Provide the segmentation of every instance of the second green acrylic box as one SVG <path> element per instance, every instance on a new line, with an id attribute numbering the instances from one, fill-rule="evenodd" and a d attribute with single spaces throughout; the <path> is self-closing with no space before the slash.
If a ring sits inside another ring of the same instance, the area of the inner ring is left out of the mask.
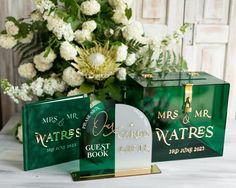
<path id="1" fill-rule="evenodd" d="M 143 111 L 148 118 L 152 126 L 153 136 L 153 147 L 152 162 L 195 158 L 219 156 L 223 155 L 224 140 L 227 114 L 227 110 L 229 90 L 229 84 L 222 80 L 203 72 L 187 73 L 167 73 L 169 74 L 157 73 L 153 74 L 147 73 L 140 75 L 130 74 L 127 80 L 127 87 L 126 100 L 128 104 L 136 107 Z"/>

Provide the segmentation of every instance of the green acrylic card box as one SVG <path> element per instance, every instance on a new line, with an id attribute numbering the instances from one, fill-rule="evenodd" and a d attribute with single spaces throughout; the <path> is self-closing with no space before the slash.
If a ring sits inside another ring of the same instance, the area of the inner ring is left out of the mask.
<path id="1" fill-rule="evenodd" d="M 183 73 L 167 73 L 169 74 L 157 73 L 153 74 L 145 73 L 141 75 L 130 74 L 127 80 L 127 89 L 126 98 L 127 104 L 134 106 L 142 110 L 149 120 L 151 124 L 153 133 L 153 147 L 152 162 L 195 158 L 219 156 L 223 155 L 224 140 L 227 114 L 228 96 L 230 87 L 228 83 L 204 72 L 198 72 L 194 73 L 188 72 Z"/>
<path id="2" fill-rule="evenodd" d="M 33 103 L 24 105 L 22 109 L 23 133 L 23 138 L 24 170 L 30 170 L 34 169 L 58 164 L 74 160 L 79 159 L 79 148 L 81 133 L 81 125 L 84 120 L 85 116 L 89 113 L 90 107 L 90 102 L 89 98 L 81 95 L 77 96 Z"/>

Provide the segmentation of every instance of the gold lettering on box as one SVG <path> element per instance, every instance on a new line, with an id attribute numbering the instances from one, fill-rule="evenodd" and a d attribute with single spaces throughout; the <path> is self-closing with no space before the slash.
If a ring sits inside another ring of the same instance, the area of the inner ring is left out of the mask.
<path id="1" fill-rule="evenodd" d="M 172 119 L 173 120 L 178 118 L 179 116 L 179 111 L 177 110 L 173 110 L 175 111 L 168 111 L 162 112 L 158 112 L 158 117 L 156 118 L 161 119 Z"/>
<path id="2" fill-rule="evenodd" d="M 195 114 L 195 118 L 199 117 L 202 118 L 202 117 L 205 118 L 205 117 L 210 119 L 212 117 L 209 115 L 209 111 L 205 109 L 203 110 L 197 111 L 196 109 Z"/>
<path id="3" fill-rule="evenodd" d="M 174 110 L 170 111 L 171 110 L 167 111 L 162 111 L 164 112 L 158 111 L 157 114 L 157 119 L 161 120 L 162 119 L 167 119 L 174 120 L 179 118 L 179 110 Z M 209 112 L 209 110 L 205 109 L 201 110 L 195 110 L 195 118 L 206 118 L 211 119 L 212 117 Z"/>
<path id="4" fill-rule="evenodd" d="M 159 128 L 156 128 L 155 130 L 157 137 L 158 141 L 163 141 L 167 146 L 171 146 L 171 141 L 181 140 L 188 139 L 192 139 L 193 137 L 200 138 L 210 138 L 214 136 L 214 128 L 213 126 L 209 126 L 205 127 L 206 126 L 195 127 L 191 126 L 193 127 L 187 127 L 183 128 L 175 129 L 171 131 L 168 130 L 164 132 L 164 131 Z"/>

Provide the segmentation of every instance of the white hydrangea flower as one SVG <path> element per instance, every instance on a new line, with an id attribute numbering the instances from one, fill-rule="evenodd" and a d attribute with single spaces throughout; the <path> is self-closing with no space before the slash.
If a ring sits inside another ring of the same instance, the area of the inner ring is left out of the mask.
<path id="1" fill-rule="evenodd" d="M 68 41 L 73 41 L 74 39 L 74 34 L 73 30 L 71 26 L 71 24 L 64 22 L 60 17 L 55 14 L 55 12 L 53 12 L 49 14 L 51 15 L 45 14 L 44 15 L 44 19 L 47 20 L 47 28 L 55 34 L 60 41 L 64 36 L 64 39 Z"/>
<path id="2" fill-rule="evenodd" d="M 138 39 L 142 36 L 144 32 L 142 24 L 139 22 L 135 21 L 133 22 L 128 25 L 124 27 L 122 32 L 123 36 L 126 40 L 137 39 Z"/>
<path id="3" fill-rule="evenodd" d="M 113 8 L 118 9 L 123 9 L 123 10 L 127 8 L 130 8 L 132 6 L 133 2 L 133 0 L 108 0 L 109 3 Z"/>
<path id="4" fill-rule="evenodd" d="M 79 86 L 84 82 L 84 77 L 82 76 L 81 75 L 78 71 L 77 73 L 75 69 L 73 69 L 75 68 L 70 67 L 66 68 L 63 72 L 63 76 L 62 77 L 65 82 L 70 86 L 74 87 Z"/>
<path id="5" fill-rule="evenodd" d="M 116 61 L 119 62 L 125 61 L 127 57 L 128 53 L 128 47 L 125 45 L 123 44 L 117 48 L 117 56 Z"/>
<path id="6" fill-rule="evenodd" d="M 2 85 L 3 83 L 3 90 L 4 94 L 7 94 L 15 103 L 19 103 L 19 99 L 25 101 L 31 101 L 32 99 L 31 91 L 29 85 L 25 83 L 23 84 L 19 87 L 17 86 L 15 87 L 12 85 L 6 80 L 0 80 L 0 84 Z"/>
<path id="7" fill-rule="evenodd" d="M 57 85 L 53 88 L 55 88 L 55 92 L 64 92 L 67 87 L 67 85 L 65 81 L 61 79 L 57 78 L 55 78 L 57 82 Z"/>
<path id="8" fill-rule="evenodd" d="M 126 80 L 127 72 L 125 68 L 121 67 L 121 69 L 120 67 L 117 73 L 116 76 L 120 81 L 125 81 Z"/>
<path id="9" fill-rule="evenodd" d="M 90 32 L 93 32 L 97 27 L 97 23 L 93 20 L 89 20 L 91 21 L 84 22 L 82 25 L 82 30 L 86 30 Z"/>
<path id="10" fill-rule="evenodd" d="M 72 24 L 66 23 L 66 25 L 64 21 L 63 29 L 61 30 L 65 30 L 64 31 L 63 35 L 65 40 L 69 41 L 73 41 L 74 39 L 74 33 L 72 28 L 71 25 Z"/>
<path id="11" fill-rule="evenodd" d="M 18 34 L 19 32 L 19 30 L 18 25 L 17 27 L 13 21 L 7 21 L 5 24 L 5 26 L 7 34 L 12 35 L 13 36 Z"/>
<path id="12" fill-rule="evenodd" d="M 113 29 L 109 29 L 109 33 L 112 35 L 115 33 Z"/>
<path id="13" fill-rule="evenodd" d="M 108 3 L 114 8 L 116 8 L 116 4 L 118 1 L 121 2 L 120 0 L 108 0 Z"/>
<path id="14" fill-rule="evenodd" d="M 35 68 L 39 71 L 42 72 L 44 72 L 52 68 L 53 64 L 54 63 L 45 63 L 42 61 L 41 60 L 40 56 L 35 56 L 34 59 Z"/>
<path id="15" fill-rule="evenodd" d="M 14 47 L 17 43 L 17 41 L 14 37 L 7 34 L 1 34 L 0 37 L 0 46 L 6 49 L 10 49 Z"/>
<path id="16" fill-rule="evenodd" d="M 18 99 L 25 101 L 30 101 L 32 100 L 32 96 L 30 94 L 30 88 L 28 84 L 24 83 L 25 84 L 22 84 L 20 88 L 17 85 L 16 87 L 12 86 L 10 89 L 8 94 L 12 95 L 10 96 L 14 98 L 15 98 L 15 102 L 17 103 L 19 102 Z"/>
<path id="17" fill-rule="evenodd" d="M 121 9 L 125 9 L 126 5 L 123 0 L 108 0 L 108 2 L 114 9 L 118 8 Z"/>
<path id="18" fill-rule="evenodd" d="M 61 57 L 68 61 L 71 60 L 73 60 L 77 55 L 77 51 L 75 47 L 67 41 L 66 41 L 62 43 L 60 47 L 60 53 Z"/>
<path id="19" fill-rule="evenodd" d="M 43 18 L 42 14 L 37 10 L 36 10 L 32 12 L 30 16 L 31 16 L 31 20 L 34 22 L 39 21 L 41 21 Z"/>
<path id="20" fill-rule="evenodd" d="M 19 39 L 19 43 L 20 42 L 24 44 L 27 44 L 31 42 L 33 38 L 33 32 L 31 32 L 24 38 Z"/>
<path id="21" fill-rule="evenodd" d="M 49 14 L 43 14 L 43 19 L 47 21 L 47 29 L 48 27 L 49 31 L 53 31 L 55 27 L 56 28 L 60 24 L 61 20 L 57 15 L 56 17 L 54 12 L 53 12 Z M 62 39 L 62 36 L 61 37 Z"/>
<path id="22" fill-rule="evenodd" d="M 78 88 L 76 88 L 74 89 L 69 91 L 67 95 L 68 96 L 73 96 L 77 95 L 82 94 Z"/>
<path id="23" fill-rule="evenodd" d="M 34 62 L 35 64 L 36 69 L 41 72 L 44 72 L 51 69 L 53 66 L 53 65 L 51 62 L 50 64 L 46 64 L 42 62 Z"/>
<path id="24" fill-rule="evenodd" d="M 129 22 L 128 18 L 126 17 L 125 10 L 120 9 L 116 9 L 114 12 L 114 14 L 112 18 L 112 19 L 115 23 L 120 24 L 127 25 Z"/>
<path id="25" fill-rule="evenodd" d="M 92 40 L 91 33 L 90 31 L 86 30 L 77 30 L 75 33 L 75 40 L 79 43 L 81 43 L 87 40 L 90 41 Z"/>
<path id="26" fill-rule="evenodd" d="M 135 53 L 131 53 L 133 54 L 128 54 L 127 58 L 125 62 L 126 65 L 128 66 L 132 66 L 135 62 L 136 61 L 136 57 Z"/>
<path id="27" fill-rule="evenodd" d="M 64 8 L 65 8 L 65 3 L 61 1 L 57 1 L 57 7 Z"/>
<path id="28" fill-rule="evenodd" d="M 81 12 L 86 15 L 91 16 L 97 14 L 99 11 L 100 13 L 101 5 L 95 0 L 88 0 L 82 3 L 80 9 L 81 7 Z"/>
<path id="29" fill-rule="evenodd" d="M 63 92 L 65 90 L 66 86 L 66 85 L 64 81 L 54 77 L 55 76 L 53 76 L 49 78 L 44 80 L 43 90 L 44 92 L 45 93 L 49 95 L 53 96 L 55 92 Z"/>
<path id="30" fill-rule="evenodd" d="M 44 58 L 45 52 L 42 53 L 43 57 L 45 60 L 45 62 L 49 63 L 53 63 L 57 56 L 56 55 L 55 53 L 51 48 L 49 54 L 45 57 Z"/>
<path id="31" fill-rule="evenodd" d="M 103 54 L 99 53 L 92 53 L 88 58 L 92 66 L 97 67 L 102 66 L 104 64 L 105 60 L 105 56 Z"/>
<path id="32" fill-rule="evenodd" d="M 104 32 L 104 33 L 106 37 L 110 37 L 114 35 L 114 30 L 112 29 L 106 29 Z"/>
<path id="33" fill-rule="evenodd" d="M 15 103 L 19 103 L 19 99 L 17 98 L 19 98 L 19 94 L 20 90 L 18 86 L 15 87 L 11 85 L 11 86 L 7 88 L 8 89 L 3 92 L 3 93 L 8 95 Z"/>
<path id="34" fill-rule="evenodd" d="M 35 2 L 36 8 L 41 12 L 39 13 L 44 13 L 45 11 L 49 11 L 54 8 L 55 8 L 55 5 L 52 1 L 48 0 L 35 0 Z"/>
<path id="35" fill-rule="evenodd" d="M 55 92 L 54 87 L 57 83 L 55 79 L 51 78 L 47 79 L 45 79 L 43 88 L 44 92 L 45 93 L 49 95 L 53 96 Z"/>
<path id="36" fill-rule="evenodd" d="M 28 84 L 24 83 L 21 85 L 21 86 L 19 94 L 19 98 L 24 101 L 31 101 L 32 100 L 32 96 L 30 94 L 30 86 Z"/>
<path id="37" fill-rule="evenodd" d="M 23 64 L 18 67 L 18 72 L 20 76 L 27 79 L 31 79 L 35 77 L 37 73 L 33 64 L 31 63 L 25 63 L 27 64 Z"/>
<path id="38" fill-rule="evenodd" d="M 44 91 L 43 89 L 44 83 L 44 79 L 40 77 L 39 77 L 34 81 L 32 82 L 30 86 L 33 93 L 35 95 L 39 97 L 43 96 Z"/>
<path id="39" fill-rule="evenodd" d="M 47 56 L 45 56 L 46 52 L 46 50 L 40 53 L 39 55 L 41 59 L 41 61 L 47 64 L 53 63 L 57 56 L 56 55 L 55 53 L 51 48 L 50 51 Z"/>

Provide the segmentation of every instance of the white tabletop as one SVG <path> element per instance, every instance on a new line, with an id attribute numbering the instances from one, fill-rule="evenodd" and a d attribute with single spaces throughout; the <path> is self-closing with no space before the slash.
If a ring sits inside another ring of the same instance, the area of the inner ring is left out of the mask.
<path id="1" fill-rule="evenodd" d="M 0 136 L 0 188 L 17 187 L 25 188 L 40 187 L 58 188 L 63 187 L 63 188 L 67 187 L 86 188 L 94 187 L 99 188 L 119 188 L 140 188 L 138 187 L 153 188 L 161 187 L 166 188 L 170 187 L 179 188 L 190 188 L 194 187 L 199 188 L 236 188 L 236 121 L 232 120 L 229 120 L 227 126 L 224 156 L 222 157 L 208 158 L 189 160 L 184 160 L 158 163 L 158 165 L 162 171 L 162 174 L 131 177 L 87 181 L 77 182 L 73 182 L 69 174 L 70 171 L 77 166 L 77 161 L 26 172 L 22 170 L 23 157 L 22 156 L 22 144 L 19 144 L 12 135 L 7 135 L 7 131 L 4 131 Z M 14 121 L 10 120 L 12 124 Z"/>

